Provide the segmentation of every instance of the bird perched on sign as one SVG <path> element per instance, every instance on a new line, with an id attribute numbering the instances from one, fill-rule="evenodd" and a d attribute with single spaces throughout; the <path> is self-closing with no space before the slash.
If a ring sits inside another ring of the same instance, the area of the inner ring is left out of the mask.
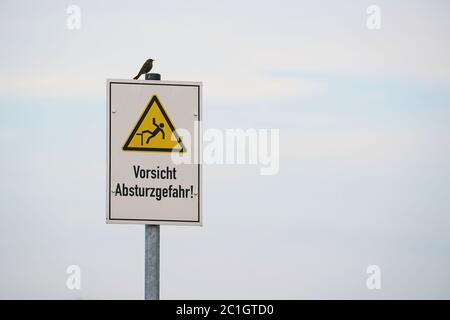
<path id="1" fill-rule="evenodd" d="M 143 65 L 140 70 L 137 76 L 133 78 L 135 79 L 133 80 L 137 80 L 142 74 L 146 74 L 146 73 L 150 72 L 153 66 L 153 59 L 148 59 Z"/>

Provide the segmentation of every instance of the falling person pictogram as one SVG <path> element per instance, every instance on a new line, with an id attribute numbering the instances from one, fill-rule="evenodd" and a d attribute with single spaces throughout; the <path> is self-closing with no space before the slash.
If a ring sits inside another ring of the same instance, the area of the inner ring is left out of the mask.
<path id="1" fill-rule="evenodd" d="M 152 138 L 156 137 L 160 132 L 162 136 L 162 139 L 165 139 L 165 133 L 163 129 L 164 127 L 164 123 L 160 122 L 162 123 L 157 124 L 156 121 L 156 117 L 155 119 L 154 117 L 152 122 L 155 127 L 156 128 L 152 131 L 148 130 L 143 130 L 142 132 L 135 134 L 141 136 L 141 145 L 143 145 L 143 138 L 145 133 L 147 133 L 151 135 L 146 139 L 146 144 L 148 144 Z"/>

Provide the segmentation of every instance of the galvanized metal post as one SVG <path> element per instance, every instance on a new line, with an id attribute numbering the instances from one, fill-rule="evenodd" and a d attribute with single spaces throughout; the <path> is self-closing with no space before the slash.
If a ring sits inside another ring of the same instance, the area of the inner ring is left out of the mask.
<path id="1" fill-rule="evenodd" d="M 160 286 L 160 225 L 145 225 L 145 300 L 159 300 Z"/>
<path id="2" fill-rule="evenodd" d="M 160 296 L 160 225 L 150 225 L 146 224 L 145 227 L 145 300 L 159 300 Z M 161 78 L 160 74 L 153 73 L 149 73 L 145 75 L 145 80 L 160 80 Z"/>

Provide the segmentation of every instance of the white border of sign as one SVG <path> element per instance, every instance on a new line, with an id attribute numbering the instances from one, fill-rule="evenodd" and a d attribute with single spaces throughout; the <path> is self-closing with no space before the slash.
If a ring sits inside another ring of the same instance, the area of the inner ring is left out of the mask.
<path id="1" fill-rule="evenodd" d="M 165 225 L 189 225 L 202 226 L 203 219 L 202 214 L 202 202 L 203 198 L 202 187 L 202 167 L 200 163 L 198 164 L 198 221 L 185 221 L 175 220 L 171 221 L 151 220 L 137 220 L 115 219 L 110 219 L 111 180 L 110 164 L 111 158 L 111 143 L 110 139 L 111 131 L 111 119 L 110 90 L 112 82 L 113 83 L 138 85 L 177 86 L 192 86 L 198 88 L 198 139 L 197 143 L 198 155 L 197 159 L 201 159 L 202 151 L 201 137 L 202 137 L 202 82 L 172 81 L 135 80 L 122 79 L 107 79 L 107 84 L 106 89 L 107 93 L 106 110 L 106 130 L 107 147 L 106 162 L 106 174 L 107 186 L 106 190 L 107 194 L 106 201 L 106 223 L 111 224 L 142 224 Z"/>

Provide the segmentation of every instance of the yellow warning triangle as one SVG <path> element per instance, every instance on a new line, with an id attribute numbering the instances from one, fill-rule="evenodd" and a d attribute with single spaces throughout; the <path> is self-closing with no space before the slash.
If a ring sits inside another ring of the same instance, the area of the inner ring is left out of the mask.
<path id="1" fill-rule="evenodd" d="M 174 126 L 156 95 L 154 95 L 150 100 L 123 147 L 123 150 L 128 151 L 142 151 L 165 152 L 185 152 L 186 150 L 181 139 L 178 135 Z"/>

